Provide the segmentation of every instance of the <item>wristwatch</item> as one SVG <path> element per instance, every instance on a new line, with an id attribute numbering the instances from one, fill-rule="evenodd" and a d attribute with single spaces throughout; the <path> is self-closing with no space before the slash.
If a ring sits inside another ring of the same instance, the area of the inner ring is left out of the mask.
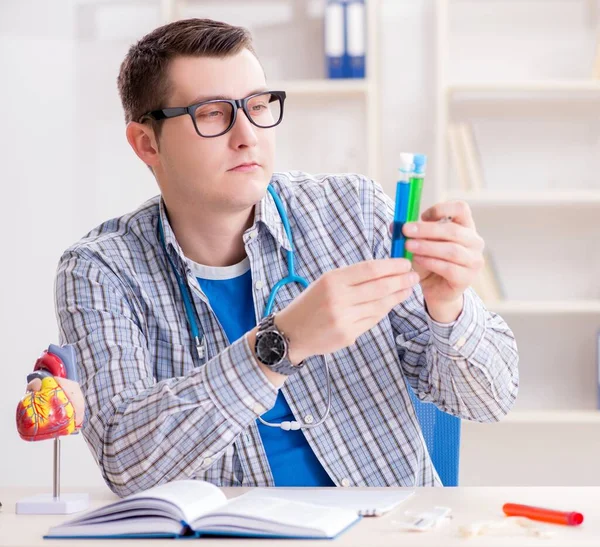
<path id="1" fill-rule="evenodd" d="M 289 339 L 277 327 L 274 322 L 275 314 L 271 314 L 259 321 L 255 345 L 255 352 L 257 359 L 271 370 L 284 375 L 290 375 L 295 373 L 304 366 L 304 361 L 294 366 L 288 358 L 289 346 Z"/>

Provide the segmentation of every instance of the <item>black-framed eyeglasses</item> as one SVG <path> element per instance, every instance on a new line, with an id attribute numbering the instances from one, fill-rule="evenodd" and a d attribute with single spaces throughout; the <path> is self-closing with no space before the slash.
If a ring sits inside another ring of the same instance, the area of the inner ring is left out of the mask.
<path id="1" fill-rule="evenodd" d="M 237 117 L 238 109 L 242 109 L 251 123 L 260 128 L 271 128 L 282 122 L 284 102 L 286 97 L 285 91 L 264 91 L 244 98 L 235 100 L 221 99 L 214 99 L 205 101 L 185 107 L 175 107 L 151 111 L 140 117 L 138 122 L 142 123 L 148 119 L 157 121 L 189 114 L 199 136 L 209 138 L 221 136 L 226 133 L 234 126 Z"/>

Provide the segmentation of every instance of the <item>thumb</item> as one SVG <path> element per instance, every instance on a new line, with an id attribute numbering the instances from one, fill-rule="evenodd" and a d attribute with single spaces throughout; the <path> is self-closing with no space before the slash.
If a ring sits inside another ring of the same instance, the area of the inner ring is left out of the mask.
<path id="1" fill-rule="evenodd" d="M 414 263 L 414 261 L 411 261 L 413 271 L 415 271 L 419 276 L 420 280 L 424 280 L 430 273 L 431 272 L 422 266 Z"/>
<path id="2" fill-rule="evenodd" d="M 26 391 L 34 391 L 36 392 L 41 390 L 42 382 L 40 378 L 36 378 L 27 384 Z"/>
<path id="3" fill-rule="evenodd" d="M 78 383 L 74 381 L 65 378 L 55 377 L 58 383 L 65 393 L 71 402 L 75 411 L 76 426 L 80 427 L 82 423 L 84 415 L 85 405 L 84 396 Z"/>

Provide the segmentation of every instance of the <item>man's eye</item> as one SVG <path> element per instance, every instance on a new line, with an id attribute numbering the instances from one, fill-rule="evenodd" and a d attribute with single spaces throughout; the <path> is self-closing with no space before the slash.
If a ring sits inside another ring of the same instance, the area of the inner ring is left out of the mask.
<path id="1" fill-rule="evenodd" d="M 215 118 L 223 115 L 223 111 L 214 110 L 216 111 L 204 112 L 200 113 L 200 117 L 205 118 Z"/>

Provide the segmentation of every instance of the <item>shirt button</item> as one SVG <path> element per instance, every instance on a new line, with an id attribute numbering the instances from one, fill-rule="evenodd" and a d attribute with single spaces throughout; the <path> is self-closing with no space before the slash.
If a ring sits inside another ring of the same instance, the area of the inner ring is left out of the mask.
<path id="1" fill-rule="evenodd" d="M 249 237 L 252 239 L 256 238 L 257 236 L 257 231 L 252 231 L 249 233 Z"/>
<path id="2" fill-rule="evenodd" d="M 343 478 L 341 481 L 341 485 L 344 487 L 348 487 L 350 486 L 350 482 L 348 478 Z"/>
<path id="3" fill-rule="evenodd" d="M 457 341 L 454 347 L 454 349 L 458 350 L 464 346 L 466 342 L 466 340 L 464 336 L 461 336 Z"/>
<path id="4" fill-rule="evenodd" d="M 262 415 L 266 410 L 264 406 L 259 403 L 256 403 L 253 407 L 252 409 L 254 413 L 258 415 Z"/>
<path id="5" fill-rule="evenodd" d="M 209 457 L 205 458 L 204 457 L 203 463 L 205 466 L 209 466 L 213 463 L 213 459 Z"/>
<path id="6" fill-rule="evenodd" d="M 255 282 L 255 288 L 259 290 L 263 288 L 264 286 L 264 282 L 260 279 Z"/>
<path id="7" fill-rule="evenodd" d="M 314 422 L 314 418 L 313 416 L 309 414 L 304 417 L 304 422 L 307 424 L 311 424 Z"/>

